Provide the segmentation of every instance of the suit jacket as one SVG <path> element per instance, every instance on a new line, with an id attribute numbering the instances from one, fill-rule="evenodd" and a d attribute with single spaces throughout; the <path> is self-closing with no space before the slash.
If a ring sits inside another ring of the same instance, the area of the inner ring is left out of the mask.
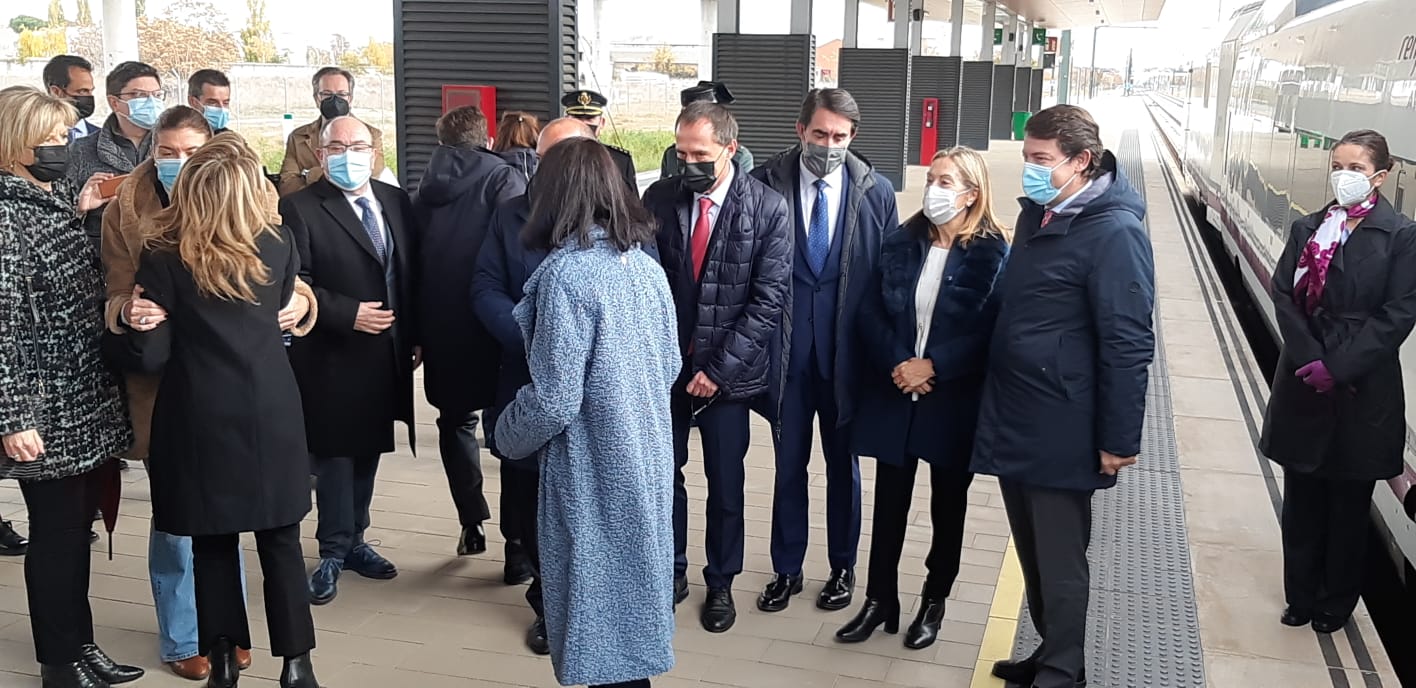
<path id="1" fill-rule="evenodd" d="M 320 457 L 369 455 L 391 451 L 394 446 L 393 423 L 397 420 L 407 422 L 412 445 L 413 421 L 413 347 L 418 344 L 418 287 L 416 279 L 417 233 L 410 199 L 402 189 L 376 181 L 370 182 L 392 239 L 391 254 L 382 262 L 344 192 L 323 179 L 280 201 L 280 214 L 294 236 L 299 253 L 302 279 L 312 286 L 322 310 L 311 334 L 292 343 L 290 355 L 302 393 L 310 453 Z M 375 336 L 353 329 L 360 302 L 380 302 L 395 307 L 395 326 Z"/>
<path id="2" fill-rule="evenodd" d="M 323 177 L 322 166 L 316 153 L 319 143 L 321 130 L 326 122 L 321 118 L 293 130 L 287 141 L 285 156 L 279 173 L 280 181 L 278 185 L 279 194 L 283 197 L 298 191 L 312 184 Z M 377 179 L 385 170 L 382 134 L 380 130 L 370 125 L 372 144 L 375 150 L 371 177 Z"/>

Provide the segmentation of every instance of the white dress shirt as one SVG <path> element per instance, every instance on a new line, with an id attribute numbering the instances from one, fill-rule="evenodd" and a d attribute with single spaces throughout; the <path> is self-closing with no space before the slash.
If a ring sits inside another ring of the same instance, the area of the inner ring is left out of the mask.
<path id="1" fill-rule="evenodd" d="M 362 193 L 344 191 L 345 198 L 353 210 L 355 218 L 359 220 L 362 226 L 363 208 L 359 206 L 358 199 L 365 198 L 369 200 L 371 207 L 383 241 L 385 255 L 387 255 L 392 244 L 387 224 L 383 216 L 382 208 L 373 191 L 372 186 L 367 186 Z"/>
<path id="2" fill-rule="evenodd" d="M 692 240 L 692 234 L 698 223 L 701 200 L 706 197 L 712 201 L 709 211 L 709 220 L 710 238 L 731 184 L 736 173 L 733 165 L 729 165 L 725 174 L 716 188 L 707 194 L 695 194 L 691 208 L 690 221 L 688 229 L 688 236 L 690 247 Z"/>
<path id="3" fill-rule="evenodd" d="M 932 319 L 942 283 L 950 249 L 931 245 L 924 262 L 915 292 L 916 330 L 915 353 L 917 357 L 923 358 L 927 344 L 932 323 Z M 920 395 L 913 393 L 912 400 L 917 401 Z"/>
<path id="4" fill-rule="evenodd" d="M 824 178 L 818 177 L 799 162 L 800 171 L 799 191 L 803 225 L 808 236 L 811 230 L 811 220 L 817 196 L 816 181 L 822 179 L 826 180 L 826 187 L 823 191 L 827 202 L 827 235 L 829 244 L 837 227 L 841 207 L 845 168 L 843 163 Z"/>

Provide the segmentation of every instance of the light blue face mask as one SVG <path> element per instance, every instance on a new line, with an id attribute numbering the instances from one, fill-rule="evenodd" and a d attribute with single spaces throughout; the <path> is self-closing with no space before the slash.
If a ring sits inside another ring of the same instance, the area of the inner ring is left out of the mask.
<path id="1" fill-rule="evenodd" d="M 133 98 L 127 102 L 129 111 L 128 118 L 134 125 L 146 130 L 153 129 L 162 111 L 163 103 L 160 99 L 154 97 Z"/>
<path id="2" fill-rule="evenodd" d="M 229 122 L 229 110 L 225 108 L 210 106 L 204 106 L 203 113 L 205 118 L 215 132 L 226 129 Z"/>
<path id="3" fill-rule="evenodd" d="M 167 192 L 170 194 L 174 186 L 178 175 L 185 161 L 179 158 L 154 158 L 154 162 L 158 178 Z"/>
<path id="4" fill-rule="evenodd" d="M 1023 172 L 1022 185 L 1025 196 L 1039 205 L 1046 205 L 1056 199 L 1061 192 L 1061 187 L 1054 186 L 1052 179 L 1053 172 L 1069 162 L 1069 158 L 1051 168 L 1033 163 L 1025 163 Z M 1075 179 L 1075 175 L 1061 186 L 1064 187 Z"/>
<path id="5" fill-rule="evenodd" d="M 372 175 L 373 152 L 364 152 L 348 151 L 337 155 L 331 155 L 326 158 L 327 176 L 334 185 L 346 191 L 355 191 L 367 184 Z"/>

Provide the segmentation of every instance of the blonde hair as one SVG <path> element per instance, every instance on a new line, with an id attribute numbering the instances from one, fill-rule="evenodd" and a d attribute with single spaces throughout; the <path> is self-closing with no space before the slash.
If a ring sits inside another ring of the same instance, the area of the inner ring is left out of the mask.
<path id="1" fill-rule="evenodd" d="M 995 233 L 1011 243 L 1013 231 L 1000 221 L 993 210 L 991 183 L 986 159 L 977 151 L 964 145 L 937 152 L 930 163 L 943 159 L 949 159 L 956 165 L 961 177 L 960 181 L 978 193 L 977 201 L 966 209 L 964 225 L 954 238 L 955 245 L 965 246 L 974 238 Z"/>
<path id="2" fill-rule="evenodd" d="M 24 151 L 42 144 L 59 126 L 70 127 L 78 120 L 77 111 L 69 102 L 49 95 L 37 89 L 25 86 L 8 87 L 0 92 L 0 169 L 8 169 L 20 160 Z"/>
<path id="3" fill-rule="evenodd" d="M 171 205 L 155 217 L 160 234 L 145 243 L 154 250 L 176 250 L 202 295 L 257 303 L 252 284 L 270 284 L 269 270 L 260 258 L 257 243 L 262 234 L 275 232 L 281 218 L 270 209 L 259 157 L 237 133 L 223 133 L 214 137 L 185 162 L 172 190 Z"/>

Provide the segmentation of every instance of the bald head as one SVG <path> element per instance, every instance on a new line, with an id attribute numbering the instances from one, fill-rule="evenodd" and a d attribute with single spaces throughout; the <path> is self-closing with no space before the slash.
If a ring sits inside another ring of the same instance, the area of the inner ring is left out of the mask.
<path id="1" fill-rule="evenodd" d="M 543 128 L 539 136 L 537 148 L 538 155 L 543 156 L 554 146 L 564 140 L 575 138 L 594 138 L 594 134 L 587 122 L 571 117 L 562 117 L 551 122 Z"/>
<path id="2" fill-rule="evenodd" d="M 327 146 L 334 142 L 349 146 L 359 143 L 372 144 L 372 134 L 367 125 L 352 116 L 342 116 L 329 121 L 321 132 L 321 147 Z"/>

